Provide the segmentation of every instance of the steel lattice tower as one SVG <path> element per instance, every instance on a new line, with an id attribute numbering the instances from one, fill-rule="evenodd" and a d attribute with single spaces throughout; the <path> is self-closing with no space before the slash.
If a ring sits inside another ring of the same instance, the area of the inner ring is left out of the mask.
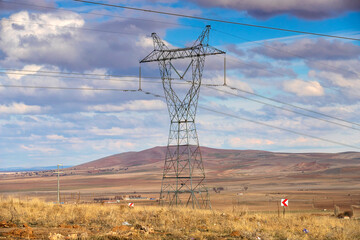
<path id="1" fill-rule="evenodd" d="M 196 130 L 195 121 L 197 106 L 200 90 L 202 75 L 206 56 L 211 55 L 223 54 L 226 53 L 208 45 L 210 26 L 208 25 L 191 47 L 173 49 L 169 49 L 157 35 L 156 33 L 152 33 L 154 45 L 154 50 L 139 63 L 154 62 L 158 62 L 164 91 L 171 121 L 166 155 L 160 197 L 160 203 L 172 206 L 177 205 L 182 205 L 191 206 L 194 208 L 211 208 L 208 191 L 205 185 L 205 174 Z M 171 75 L 173 70 L 182 80 L 190 68 L 192 69 L 192 79 L 191 84 L 184 98 L 181 99 L 172 86 L 173 79 Z M 177 59 L 189 59 L 189 63 L 182 76 L 171 62 Z"/>

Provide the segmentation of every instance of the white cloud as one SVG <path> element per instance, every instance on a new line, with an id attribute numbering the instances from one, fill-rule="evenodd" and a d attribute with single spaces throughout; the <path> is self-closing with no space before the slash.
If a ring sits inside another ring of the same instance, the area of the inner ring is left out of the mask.
<path id="1" fill-rule="evenodd" d="M 11 79 L 18 80 L 22 78 L 23 76 L 35 74 L 42 68 L 42 66 L 33 64 L 29 65 L 27 65 L 23 67 L 22 71 L 7 71 L 7 76 Z"/>
<path id="2" fill-rule="evenodd" d="M 70 60 L 74 58 L 74 53 L 78 52 L 74 44 L 73 40 L 77 38 L 77 30 L 72 27 L 80 27 L 84 25 L 84 20 L 77 13 L 61 12 L 38 14 L 23 11 L 11 15 L 8 22 L 6 19 L 1 20 L 0 41 L 0 48 L 8 57 L 8 61 L 14 61 L 24 59 L 31 59 L 36 60 L 40 56 L 48 56 L 49 58 L 55 55 L 58 58 L 66 60 Z"/>
<path id="3" fill-rule="evenodd" d="M 283 85 L 284 89 L 284 90 L 289 92 L 294 93 L 298 96 L 302 97 L 309 96 L 322 96 L 324 95 L 324 91 L 322 86 L 321 86 L 319 82 L 315 81 L 305 81 L 298 79 L 291 81 L 285 81 Z"/>
<path id="4" fill-rule="evenodd" d="M 360 47 L 355 44 L 338 40 L 329 40 L 322 38 L 313 39 L 303 38 L 290 42 L 284 41 L 288 39 L 282 39 L 283 41 L 272 41 L 262 46 L 254 47 L 251 51 L 274 59 L 287 60 L 300 58 L 311 59 L 311 60 L 318 59 L 328 60 L 343 59 L 355 59 L 359 57 L 360 51 Z"/>
<path id="5" fill-rule="evenodd" d="M 24 146 L 26 145 L 21 145 L 21 148 L 31 152 L 37 152 L 48 153 L 52 153 L 57 151 L 57 149 L 47 147 L 43 147 L 32 145 Z"/>
<path id="6" fill-rule="evenodd" d="M 110 139 L 106 139 L 106 140 L 95 142 L 97 143 L 89 143 L 92 147 L 94 149 L 99 151 L 101 150 L 122 151 L 127 151 L 135 149 L 136 145 L 135 143 L 125 140 L 118 140 Z"/>
<path id="7" fill-rule="evenodd" d="M 0 105 L 0 114 L 38 114 L 43 112 L 49 109 L 49 107 L 44 107 L 33 105 L 27 105 L 23 103 L 19 103 L 13 102 L 12 104 L 6 105 Z"/>
<path id="8" fill-rule="evenodd" d="M 96 136 L 125 136 L 128 138 L 145 138 L 149 136 L 155 137 L 156 136 L 162 136 L 156 128 L 148 128 L 144 127 L 132 128 L 127 128 L 113 127 L 105 129 L 102 129 L 95 127 L 92 128 L 88 130 L 88 132 Z"/>
<path id="9" fill-rule="evenodd" d="M 207 7 L 220 7 L 234 9 L 241 11 L 247 11 L 247 13 L 255 17 L 261 18 L 265 18 L 281 14 L 288 14 L 307 19 L 317 19 L 333 17 L 348 11 L 355 11 L 360 9 L 360 5 L 358 1 L 350 0 L 304 0 L 300 1 L 296 0 L 274 0 L 270 1 L 258 0 L 244 0 L 240 1 L 236 0 L 190 0 Z"/>
<path id="10" fill-rule="evenodd" d="M 114 105 L 110 104 L 102 105 L 89 106 L 88 109 L 89 111 L 104 112 L 113 112 L 128 111 L 126 110 L 133 111 L 156 110 L 161 110 L 166 109 L 166 105 L 163 101 L 159 100 L 135 100 L 119 105 Z"/>
<path id="11" fill-rule="evenodd" d="M 52 135 L 47 135 L 46 138 L 50 140 L 61 140 L 62 141 L 68 139 L 66 138 L 65 137 L 61 135 L 54 134 Z"/>
<path id="12" fill-rule="evenodd" d="M 308 75 L 315 78 L 319 78 L 328 81 L 333 85 L 339 87 L 346 92 L 348 96 L 359 98 L 360 96 L 360 80 L 356 77 L 353 76 L 355 75 L 350 75 L 346 77 L 342 74 L 335 72 L 324 71 L 318 72 L 314 71 L 310 71 Z"/>
<path id="13" fill-rule="evenodd" d="M 141 36 L 137 42 L 136 40 L 136 46 L 143 47 L 141 48 L 147 49 L 149 50 L 153 48 L 154 44 L 153 46 L 153 39 L 150 37 L 145 36 Z"/>
<path id="14" fill-rule="evenodd" d="M 253 138 L 245 138 L 233 137 L 228 140 L 230 146 L 235 148 L 242 147 L 240 148 L 247 147 L 253 147 L 255 146 L 260 147 L 263 145 L 272 145 L 276 143 L 272 141 L 267 139 Z"/>

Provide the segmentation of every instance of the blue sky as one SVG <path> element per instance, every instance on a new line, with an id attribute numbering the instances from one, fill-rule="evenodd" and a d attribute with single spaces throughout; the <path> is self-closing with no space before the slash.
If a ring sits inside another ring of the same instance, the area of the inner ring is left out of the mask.
<path id="1" fill-rule="evenodd" d="M 207 24 L 211 24 L 210 44 L 227 52 L 227 81 L 229 85 L 248 91 L 348 121 L 340 121 L 292 108 L 292 110 L 348 126 L 344 127 L 269 106 L 203 87 L 199 103 L 210 108 L 290 130 L 354 146 L 360 145 L 360 126 L 352 123 L 360 123 L 359 111 L 360 107 L 360 42 L 204 21 L 139 12 L 69 1 L 26 0 L 16 1 L 0 1 L 0 85 L 23 86 L 47 86 L 69 88 L 137 89 L 139 61 L 153 50 L 151 33 L 155 32 L 172 47 L 182 47 L 191 44 Z M 166 104 L 163 100 L 146 94 L 111 91 L 61 90 L 0 87 L 0 167 L 33 166 L 44 166 L 57 164 L 74 165 L 121 152 L 141 150 L 156 146 L 163 146 L 167 143 L 169 120 Z M 254 24 L 356 38 L 360 38 L 360 2 L 348 0 L 312 0 L 298 1 L 280 0 L 271 3 L 259 0 L 247 1 L 223 0 L 158 0 L 114 1 L 110 0 L 101 2 Z M 197 124 L 200 145 L 217 148 L 252 149 L 287 152 L 330 152 L 357 151 L 357 149 L 322 141 L 198 109 Z M 223 56 L 207 57 L 203 78 L 204 83 L 223 84 Z M 142 89 L 163 95 L 157 63 L 142 65 L 142 76 L 159 77 L 145 79 Z M 282 107 L 287 106 L 223 87 L 218 89 Z M 124 76 L 117 78 L 104 76 L 109 74 Z M 61 74 L 74 72 L 88 75 Z"/>

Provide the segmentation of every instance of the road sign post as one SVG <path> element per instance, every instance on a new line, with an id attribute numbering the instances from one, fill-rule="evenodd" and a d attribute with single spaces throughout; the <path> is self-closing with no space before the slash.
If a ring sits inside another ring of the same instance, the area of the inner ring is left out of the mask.
<path id="1" fill-rule="evenodd" d="M 286 207 L 288 207 L 288 199 L 281 199 L 281 206 Z"/>
<path id="2" fill-rule="evenodd" d="M 281 205 L 283 208 L 283 217 L 285 217 L 285 208 L 288 207 L 288 199 L 281 199 Z"/>

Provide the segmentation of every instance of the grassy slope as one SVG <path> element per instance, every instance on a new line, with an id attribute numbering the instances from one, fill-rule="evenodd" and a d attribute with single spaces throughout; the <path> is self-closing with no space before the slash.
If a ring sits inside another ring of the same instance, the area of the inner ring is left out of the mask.
<path id="1" fill-rule="evenodd" d="M 320 216 L 305 214 L 289 214 L 284 218 L 271 214 L 259 214 L 251 213 L 241 210 L 235 210 L 225 213 L 207 210 L 195 210 L 182 208 L 138 207 L 130 209 L 126 206 L 117 204 L 111 205 L 90 204 L 72 205 L 55 205 L 43 202 L 35 199 L 28 202 L 22 202 L 15 199 L 1 199 L 0 204 L 0 221 L 11 221 L 20 227 L 25 223 L 29 225 L 33 231 L 32 237 L 36 239 L 48 238 L 49 234 L 61 233 L 56 239 L 63 239 L 61 235 L 70 236 L 86 239 L 259 239 L 289 239 L 293 240 L 300 239 L 328 240 L 335 239 L 360 239 L 359 221 L 338 219 L 330 216 Z M 0 234 L 6 236 L 10 229 L 2 228 Z M 125 220 L 133 225 L 129 227 L 120 227 Z M 301 231 L 305 228 L 309 230 L 307 234 Z"/>

